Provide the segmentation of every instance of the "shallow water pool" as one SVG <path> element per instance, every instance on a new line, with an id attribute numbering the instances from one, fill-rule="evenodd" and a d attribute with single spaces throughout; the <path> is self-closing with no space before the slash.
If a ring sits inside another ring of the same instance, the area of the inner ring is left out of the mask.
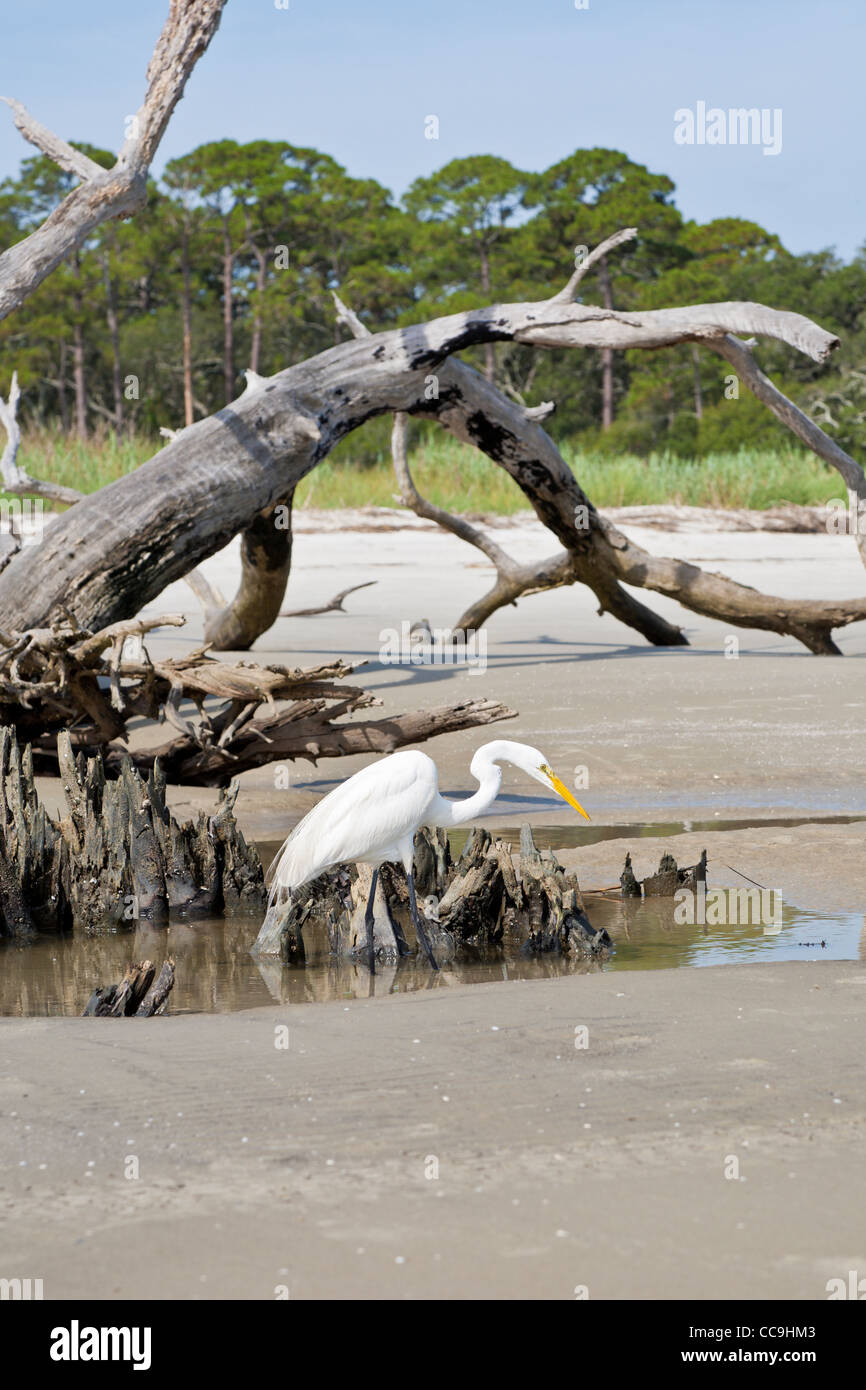
<path id="1" fill-rule="evenodd" d="M 515 942 L 485 956 L 468 954 L 435 975 L 424 961 L 411 958 L 392 965 L 380 963 L 374 980 L 360 963 L 335 960 L 313 944 L 306 967 L 290 967 L 249 955 L 259 927 L 258 918 L 238 917 L 174 922 L 166 928 L 141 923 L 133 930 L 115 930 L 99 936 L 44 937 L 29 945 L 0 942 L 0 1014 L 16 1016 L 80 1015 L 95 987 L 119 980 L 130 962 L 150 958 L 158 964 L 170 953 L 176 961 L 176 980 L 167 1013 L 227 1012 L 279 1002 L 304 1003 L 502 980 L 518 982 L 578 973 L 695 967 L 735 963 L 866 959 L 866 918 L 861 914 L 825 915 L 784 906 L 779 925 L 700 926 L 676 923 L 674 902 L 660 899 L 626 903 L 589 896 L 586 905 L 593 926 L 606 928 L 614 941 L 614 951 L 604 959 L 581 960 L 554 955 L 526 957 Z"/>

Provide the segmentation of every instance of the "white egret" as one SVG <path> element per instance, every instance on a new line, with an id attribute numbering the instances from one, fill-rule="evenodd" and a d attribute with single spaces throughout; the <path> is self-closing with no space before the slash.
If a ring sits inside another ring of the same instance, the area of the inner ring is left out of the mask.
<path id="1" fill-rule="evenodd" d="M 362 769 L 323 798 L 292 831 L 275 859 L 269 906 L 286 899 L 289 893 L 339 862 L 365 863 L 374 869 L 365 918 L 369 967 L 375 972 L 374 931 L 374 903 L 379 867 L 383 862 L 402 862 L 407 876 L 411 917 L 419 941 L 434 969 L 438 966 L 417 907 L 413 871 L 414 835 L 420 826 L 452 828 L 484 815 L 495 802 L 503 778 L 499 762 L 509 762 L 549 789 L 553 790 L 588 820 L 589 816 L 553 771 L 541 751 L 516 741 L 498 740 L 483 745 L 472 758 L 469 771 L 480 784 L 477 792 L 462 801 L 450 801 L 439 794 L 437 765 L 422 751 L 400 751 Z"/>

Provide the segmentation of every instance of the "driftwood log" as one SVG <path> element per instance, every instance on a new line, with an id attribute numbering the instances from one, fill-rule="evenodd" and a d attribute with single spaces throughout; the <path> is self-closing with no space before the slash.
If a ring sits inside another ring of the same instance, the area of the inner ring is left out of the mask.
<path id="1" fill-rule="evenodd" d="M 31 741 L 36 771 L 58 772 L 57 731 L 67 729 L 74 748 L 90 754 L 101 750 L 107 772 L 117 772 L 128 759 L 146 773 L 159 761 L 165 780 L 193 785 L 225 787 L 240 772 L 278 760 L 302 757 L 312 761 L 352 753 L 387 752 L 440 734 L 512 718 L 515 712 L 492 700 L 481 698 L 380 719 L 362 718 L 344 722 L 346 715 L 381 704 L 376 697 L 344 680 L 357 668 L 342 661 L 311 668 L 293 669 L 278 665 L 230 664 L 212 658 L 204 648 L 172 660 L 152 660 L 141 639 L 156 626 L 181 626 L 184 617 L 170 615 L 115 624 L 95 633 L 85 629 L 67 614 L 45 629 L 0 632 L 0 721 L 15 728 L 20 741 Z M 164 719 L 174 729 L 174 737 L 154 748 L 127 748 L 127 722 L 141 718 Z M 181 708 L 184 700 L 194 707 L 186 714 Z M 278 711 L 275 701 L 291 702 Z"/>
<path id="2" fill-rule="evenodd" d="M 121 981 L 114 985 L 95 988 L 81 1016 L 116 1017 L 152 1017 L 163 1013 L 175 980 L 175 961 L 169 957 L 163 964 L 158 974 L 150 959 L 130 966 Z"/>
<path id="3" fill-rule="evenodd" d="M 515 867 L 510 847 L 481 828 L 473 829 L 458 859 L 452 860 L 446 831 L 423 828 L 416 835 L 414 869 L 418 902 L 436 958 L 441 965 L 458 956 L 507 945 L 524 953 L 598 954 L 610 949 L 612 943 L 605 929 L 595 930 L 587 917 L 577 877 L 563 868 L 552 852 L 539 855 L 528 823 L 522 827 L 519 858 Z M 372 875 L 365 866 L 339 865 L 292 894 L 287 902 L 270 906 L 253 951 L 259 955 L 278 955 L 285 963 L 300 964 L 307 958 L 305 932 L 338 956 L 366 959 L 365 909 Z M 375 898 L 374 949 L 377 959 L 394 961 L 409 953 L 405 932 L 412 933 L 408 909 L 408 893 L 403 873 L 390 865 L 383 865 Z"/>
<path id="4" fill-rule="evenodd" d="M 620 313 L 554 298 L 539 303 L 498 305 L 355 339 L 253 384 L 220 413 L 186 428 L 140 469 L 79 502 L 47 527 L 41 544 L 20 549 L 0 572 L 0 629 L 45 627 L 65 606 L 80 624 L 94 630 L 129 617 L 239 533 L 256 532 L 244 549 L 241 587 L 222 617 L 207 623 L 215 646 L 247 647 L 274 621 L 286 575 L 291 532 L 277 529 L 277 516 L 295 485 L 347 434 L 374 415 L 404 411 L 436 419 L 458 437 L 479 447 L 509 472 L 573 562 L 576 579 L 592 587 L 605 609 L 656 644 L 684 643 L 682 631 L 652 612 L 622 586 L 652 588 L 707 616 L 730 623 L 793 635 L 815 653 L 836 653 L 833 630 L 866 618 L 866 600 L 828 601 L 775 598 L 683 562 L 649 555 L 600 516 L 532 411 L 514 403 L 465 364 L 447 360 L 466 346 L 505 339 L 538 347 L 655 348 L 691 341 L 738 352 L 736 335 L 768 335 L 823 362 L 839 340 L 801 315 L 746 302 Z M 842 470 L 852 495 L 866 500 L 866 478 L 860 465 L 813 426 L 827 462 Z M 201 486 L 203 459 L 207 459 L 207 488 Z M 796 410 L 788 401 L 779 418 Z"/>
<path id="5" fill-rule="evenodd" d="M 55 821 L 45 812 L 34 787 L 32 748 L 21 751 L 13 730 L 3 726 L 0 730 L 0 934 L 25 940 L 40 932 L 76 929 L 93 932 L 139 919 L 166 921 L 174 914 L 211 915 L 227 909 L 263 911 L 266 897 L 262 867 L 255 847 L 247 845 L 232 815 L 236 789 L 223 793 L 213 816 L 200 811 L 197 820 L 179 824 L 165 805 L 165 777 L 157 763 L 145 779 L 127 759 L 114 779 L 106 778 L 102 757 L 76 758 L 67 732 L 58 737 L 58 756 L 68 814 Z"/>

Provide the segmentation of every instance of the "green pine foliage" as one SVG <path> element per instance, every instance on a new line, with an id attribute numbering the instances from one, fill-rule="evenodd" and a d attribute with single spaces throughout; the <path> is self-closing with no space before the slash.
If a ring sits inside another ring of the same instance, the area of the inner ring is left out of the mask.
<path id="1" fill-rule="evenodd" d="M 97 229 L 82 249 L 0 326 L 4 394 L 14 367 L 22 384 L 23 462 L 29 470 L 92 491 L 151 456 L 160 445 L 159 430 L 210 414 L 241 392 L 247 365 L 267 375 L 327 349 L 346 335 L 334 322 L 333 289 L 376 331 L 493 302 L 545 298 L 566 282 L 576 257 L 620 227 L 636 225 L 640 237 L 616 250 L 579 287 L 584 302 L 626 310 L 748 298 L 806 314 L 840 336 L 842 347 L 823 367 L 767 339 L 757 350 L 762 367 L 850 453 L 866 449 L 866 248 L 846 265 L 830 250 L 792 256 L 774 233 L 736 216 L 701 225 L 682 219 L 671 180 L 610 149 L 578 150 L 543 173 L 518 169 L 493 154 L 456 159 L 414 183 L 400 202 L 374 180 L 354 178 L 329 155 L 283 142 L 220 140 L 170 162 L 136 218 Z M 519 402 L 557 401 L 552 431 L 592 496 L 603 503 L 671 500 L 757 506 L 773 500 L 822 501 L 840 491 L 820 464 L 793 448 L 790 436 L 745 389 L 732 399 L 728 366 L 711 352 L 686 345 L 662 352 L 615 352 L 608 368 L 614 420 L 602 429 L 602 359 L 598 352 L 548 352 L 501 343 L 463 356 Z M 429 428 L 417 433 L 419 484 L 442 504 L 462 510 L 513 511 L 524 502 L 501 471 Z M 388 420 L 374 420 L 346 440 L 300 491 L 308 505 L 394 503 L 388 460 Z M 23 160 L 18 177 L 0 184 L 0 246 L 20 240 L 66 196 L 75 180 L 41 155 Z M 109 153 L 81 145 L 92 158 L 108 164 Z"/>

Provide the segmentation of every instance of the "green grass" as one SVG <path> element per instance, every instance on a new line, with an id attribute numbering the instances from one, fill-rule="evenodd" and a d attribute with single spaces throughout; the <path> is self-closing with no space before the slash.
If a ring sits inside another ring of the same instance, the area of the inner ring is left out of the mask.
<path id="1" fill-rule="evenodd" d="M 812 455 L 797 449 L 749 450 L 711 455 L 701 459 L 683 459 L 670 454 L 652 455 L 647 461 L 630 455 L 616 457 L 580 452 L 564 445 L 562 453 L 590 498 L 600 507 L 627 506 L 670 502 L 705 507 L 764 509 L 787 501 L 810 506 L 846 496 L 841 478 Z M 429 500 L 452 511 L 508 514 L 528 508 L 528 501 L 503 469 L 476 451 L 446 437 L 439 441 L 419 444 L 409 459 L 417 488 Z M 383 462 L 363 470 L 327 459 L 299 486 L 298 505 L 320 507 L 395 506 L 396 485 L 389 463 Z"/>
<path id="2" fill-rule="evenodd" d="M 611 456 L 575 450 L 565 444 L 562 453 L 587 493 L 600 508 L 672 502 L 686 505 L 762 509 L 785 502 L 817 504 L 845 496 L 841 478 L 812 455 L 795 448 L 747 449 L 688 460 L 669 454 L 651 455 L 646 461 L 631 455 Z M 503 469 L 476 451 L 444 435 L 419 441 L 409 456 L 416 485 L 425 497 L 450 511 L 510 514 L 528 508 L 527 500 Z M 30 473 L 90 492 L 130 472 L 157 451 L 160 442 L 140 436 L 118 442 L 109 431 L 84 441 L 47 428 L 26 435 L 18 458 Z M 299 485 L 296 506 L 328 508 L 375 506 L 396 507 L 397 486 L 388 460 L 361 467 L 349 461 L 326 459 Z"/>
<path id="3" fill-rule="evenodd" d="M 153 441 L 141 435 L 120 440 L 109 430 L 96 432 L 84 441 L 73 435 L 65 435 L 62 430 L 46 427 L 25 433 L 19 450 L 18 461 L 34 477 L 53 481 L 86 492 L 95 491 L 132 471 L 154 454 L 163 441 Z"/>

